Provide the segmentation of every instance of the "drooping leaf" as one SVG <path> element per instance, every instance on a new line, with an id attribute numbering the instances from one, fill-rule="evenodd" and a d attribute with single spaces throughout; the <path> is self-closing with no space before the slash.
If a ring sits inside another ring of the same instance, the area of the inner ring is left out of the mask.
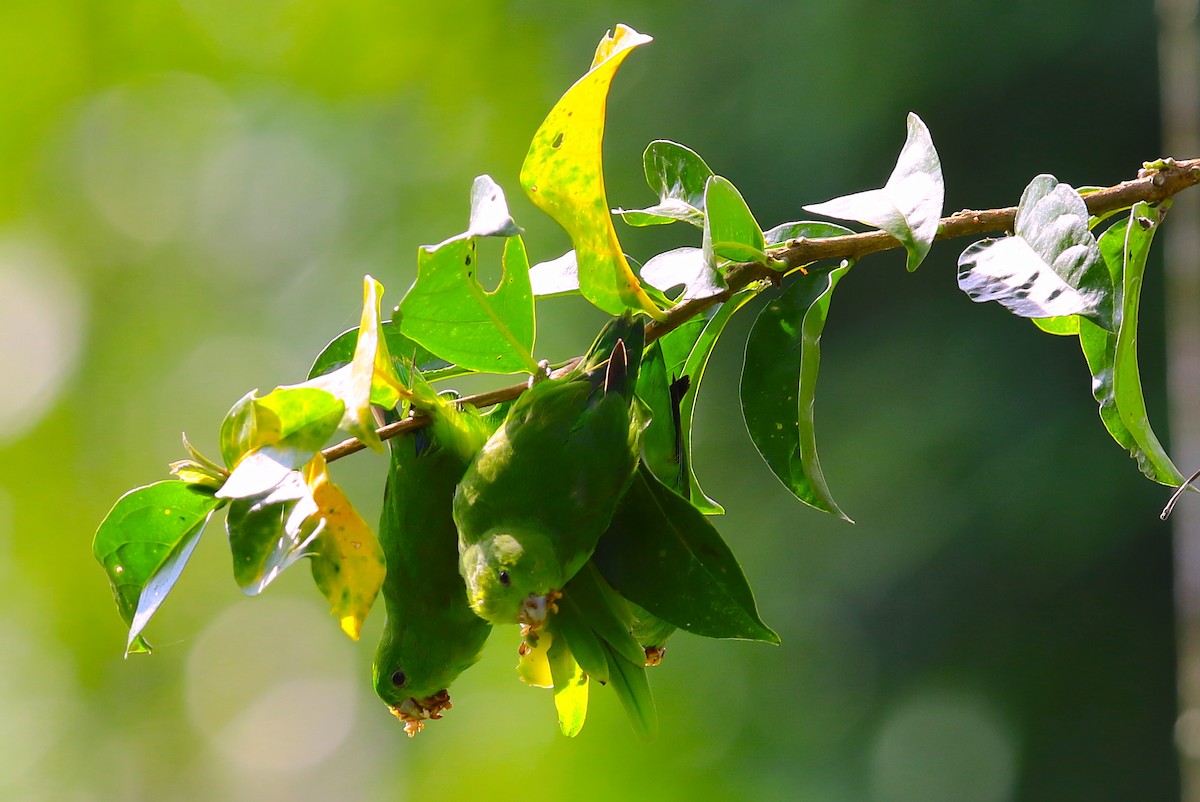
<path id="1" fill-rule="evenodd" d="M 643 162 L 647 183 L 659 195 L 659 204 L 640 210 L 615 209 L 613 213 L 621 215 L 627 224 L 635 226 L 659 225 L 682 220 L 703 229 L 705 212 L 704 196 L 706 183 L 713 173 L 700 156 L 685 146 L 666 140 L 656 140 L 651 142 L 644 153 Z"/>
<path id="2" fill-rule="evenodd" d="M 632 49 L 652 40 L 624 25 L 618 25 L 613 33 L 601 40 L 590 70 L 563 95 L 536 132 L 520 173 L 521 184 L 533 203 L 557 221 L 570 235 L 576 254 L 581 295 L 613 316 L 627 309 L 640 310 L 658 319 L 663 315 L 638 282 L 625 257 L 613 226 L 603 182 L 602 143 L 608 92 L 616 70 Z"/>
<path id="3" fill-rule="evenodd" d="M 343 631 L 354 640 L 358 640 L 362 626 L 382 586 L 386 570 L 382 547 L 369 525 L 357 512 L 340 488 L 332 482 L 322 460 L 318 458 L 320 462 L 318 472 L 309 485 L 323 525 L 313 542 L 312 553 L 312 571 L 315 583 L 331 605 L 330 611 L 338 620 Z"/>
<path id="4" fill-rule="evenodd" d="M 817 204 L 804 206 L 805 210 L 839 219 L 854 220 L 882 229 L 900 241 L 907 253 L 907 270 L 915 270 L 927 255 L 937 232 L 944 201 L 944 184 L 940 162 L 927 127 L 915 113 L 909 113 L 907 120 L 907 137 L 892 173 L 883 188 L 856 193 Z"/>
<path id="5" fill-rule="evenodd" d="M 831 271 L 799 277 L 778 297 L 766 305 L 755 322 L 747 341 L 740 391 L 743 414 L 752 441 L 777 478 L 804 503 L 850 521 L 831 496 L 817 456 L 814 423 L 814 400 L 820 360 L 820 340 L 834 287 L 851 266 L 845 262 Z"/>
<path id="6" fill-rule="evenodd" d="M 729 260 L 735 262 L 766 262 L 765 243 L 762 231 L 741 194 L 731 182 L 721 176 L 711 176 L 706 186 L 705 196 L 706 214 L 703 231 L 703 253 L 705 261 L 714 270 L 719 260 Z"/>
<path id="7" fill-rule="evenodd" d="M 563 588 L 563 596 L 570 599 L 576 610 L 581 614 L 582 618 L 598 637 L 626 659 L 638 663 L 644 659 L 644 652 L 630 631 L 633 618 L 628 605 L 610 586 L 604 577 L 592 562 L 588 562 Z"/>
<path id="8" fill-rule="evenodd" d="M 781 224 L 763 233 L 766 246 L 776 245 L 800 238 L 810 239 L 818 239 L 849 235 L 855 233 L 851 230 L 839 225 L 817 221 L 794 221 Z"/>
<path id="9" fill-rule="evenodd" d="M 316 515 L 318 508 L 300 471 L 290 471 L 282 482 L 268 492 L 254 497 L 233 499 L 226 517 L 226 525 L 232 556 L 235 581 L 246 595 L 258 595 L 285 570 L 307 554 L 318 531 L 320 518 Z"/>
<path id="10" fill-rule="evenodd" d="M 644 665 L 644 659 L 632 663 L 611 649 L 607 649 L 609 668 L 609 683 L 616 693 L 638 738 L 646 743 L 652 741 L 658 736 L 658 726 L 657 713 Z"/>
<path id="11" fill-rule="evenodd" d="M 681 460 L 676 452 L 677 440 L 673 423 L 668 379 L 660 341 L 656 341 L 646 348 L 638 375 L 636 394 L 646 404 L 651 416 L 650 421 L 642 435 L 642 460 L 659 479 L 670 485 L 683 479 Z M 681 487 L 680 493 L 687 488 Z"/>
<path id="12" fill-rule="evenodd" d="M 1132 454 L 1143 474 L 1154 481 L 1173 486 L 1182 483 L 1183 477 L 1166 453 L 1150 425 L 1141 384 L 1137 352 L 1137 337 L 1140 297 L 1147 257 L 1161 217 L 1161 210 L 1141 201 L 1131 209 L 1129 215 L 1109 228 L 1100 238 L 1099 249 L 1117 288 L 1114 311 L 1116 335 L 1085 319 L 1078 319 L 1080 343 L 1093 376 L 1093 393 L 1099 404 L 1101 418 L 1112 437 Z"/>
<path id="13" fill-rule="evenodd" d="M 690 384 L 679 405 L 680 424 L 682 443 L 681 459 L 685 467 L 688 483 L 687 496 L 695 506 L 705 514 L 723 514 L 723 508 L 705 494 L 698 481 L 692 462 L 692 426 L 696 400 L 709 358 L 718 338 L 733 315 L 756 294 L 754 290 L 743 290 L 718 306 L 708 311 L 706 319 L 698 318 L 669 333 L 660 340 L 667 372 L 669 377 L 689 376 Z M 682 355 L 684 359 L 681 369 L 676 368 Z"/>
<path id="14" fill-rule="evenodd" d="M 575 737 L 581 731 L 586 719 L 588 704 L 588 677 L 575 659 L 564 638 L 555 638 L 547 650 L 548 664 L 553 683 L 555 704 L 558 715 L 560 730 L 566 737 Z"/>
<path id="15" fill-rule="evenodd" d="M 601 683 L 608 682 L 608 664 L 604 645 L 578 609 L 573 600 L 567 596 L 557 602 L 559 610 L 552 620 L 555 634 L 564 638 L 583 671 Z"/>
<path id="16" fill-rule="evenodd" d="M 579 294 L 578 266 L 574 250 L 569 250 L 562 256 L 555 259 L 533 265 L 530 269 L 530 278 L 534 297 L 550 297 Z"/>
<path id="17" fill-rule="evenodd" d="M 983 240 L 968 247 L 959 257 L 959 286 L 974 302 L 997 301 L 1018 316 L 1036 318 L 1077 315 L 1088 317 L 1103 328 L 1115 331 L 1113 320 L 1113 283 L 1095 240 L 1087 226 L 1087 210 L 1082 198 L 1071 188 L 1049 175 L 1040 175 L 1029 184 L 1022 195 L 1014 225 L 1014 236 Z"/>
<path id="18" fill-rule="evenodd" d="M 122 496 L 100 524 L 93 542 L 93 554 L 107 573 L 118 609 L 129 630 L 125 653 L 150 652 L 150 647 L 141 633 L 180 576 L 212 513 L 224 503 L 211 493 L 179 481 L 163 481 L 132 490 Z"/>
<path id="19" fill-rule="evenodd" d="M 477 277 L 477 252 L 475 239 L 461 237 L 418 249 L 418 279 L 400 304 L 404 333 L 436 355 L 470 370 L 496 373 L 537 372 L 537 364 L 532 355 L 534 340 L 534 311 L 527 256 L 521 237 L 510 237 L 505 244 L 502 260 L 503 272 L 499 285 L 490 292 L 484 290 Z"/>
<path id="20" fill-rule="evenodd" d="M 706 258 L 702 248 L 681 247 L 657 255 L 648 260 L 641 269 L 642 281 L 664 292 L 683 284 L 684 290 L 675 301 L 680 303 L 690 300 L 709 297 L 718 294 L 726 289 L 725 280 Z"/>
<path id="21" fill-rule="evenodd" d="M 692 633 L 706 637 L 744 639 L 778 643 L 780 638 L 761 621 L 751 590 L 735 557 L 710 521 L 692 505 L 657 480 L 643 464 L 593 555 L 596 567 L 619 594 L 658 617 Z"/>

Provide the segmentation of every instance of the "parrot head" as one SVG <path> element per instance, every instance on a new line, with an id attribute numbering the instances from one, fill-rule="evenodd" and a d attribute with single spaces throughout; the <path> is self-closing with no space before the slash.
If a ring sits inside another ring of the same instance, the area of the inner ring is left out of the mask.
<path id="1" fill-rule="evenodd" d="M 543 616 L 564 582 L 561 564 L 549 539 L 540 531 L 530 528 L 497 527 L 487 534 L 478 542 L 467 547 L 460 555 L 461 572 L 466 582 L 470 606 L 478 615 L 492 623 L 538 623 L 537 618 Z"/>
<path id="2" fill-rule="evenodd" d="M 423 729 L 425 720 L 441 718 L 443 712 L 451 707 L 448 686 L 479 658 L 490 627 L 477 628 L 470 644 L 454 638 L 433 637 L 425 625 L 417 632 L 402 623 L 395 625 L 389 620 L 377 649 L 373 664 L 373 685 L 376 692 L 395 716 L 404 722 L 406 731 L 411 738 Z"/>

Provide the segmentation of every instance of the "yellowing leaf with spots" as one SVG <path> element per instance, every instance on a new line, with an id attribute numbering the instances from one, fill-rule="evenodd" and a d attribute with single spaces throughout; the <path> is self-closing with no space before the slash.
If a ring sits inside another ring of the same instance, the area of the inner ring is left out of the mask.
<path id="1" fill-rule="evenodd" d="M 306 476 L 317 510 L 313 517 L 319 516 L 324 525 L 312 544 L 312 573 L 317 586 L 331 604 L 331 613 L 338 618 L 343 631 L 353 639 L 358 640 L 362 625 L 382 585 L 386 571 L 384 555 L 378 540 L 367 523 L 357 512 L 341 490 L 330 479 L 323 459 L 319 456 L 306 469 Z"/>
<path id="2" fill-rule="evenodd" d="M 577 257 L 580 292 L 601 310 L 616 315 L 627 309 L 643 311 L 657 319 L 663 314 L 642 288 L 624 256 L 611 219 L 603 181 L 602 146 L 608 91 L 616 70 L 633 48 L 653 40 L 622 24 L 612 33 L 600 41 L 591 69 L 565 93 L 536 132 L 519 176 L 523 187 L 534 203 L 558 222 L 571 237 Z"/>

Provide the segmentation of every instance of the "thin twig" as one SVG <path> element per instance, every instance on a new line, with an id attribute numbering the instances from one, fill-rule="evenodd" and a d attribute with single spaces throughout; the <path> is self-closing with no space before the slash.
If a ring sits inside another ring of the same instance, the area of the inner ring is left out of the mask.
<path id="1" fill-rule="evenodd" d="M 1086 194 L 1083 198 L 1090 214 L 1096 215 L 1130 206 L 1139 201 L 1159 202 L 1200 183 L 1200 158 L 1166 163 L 1161 169 L 1140 171 L 1138 178 Z M 869 232 L 819 239 L 797 238 L 770 250 L 769 255 L 788 270 L 825 260 L 856 260 L 873 253 L 903 247 L 899 241 L 884 231 Z M 649 323 L 646 330 L 646 343 L 661 337 L 702 312 L 756 282 L 779 280 L 780 270 L 760 263 L 744 263 L 731 266 L 726 275 L 727 289 L 715 295 L 685 302 L 668 311 L 663 320 Z M 980 236 L 1010 230 L 1015 222 L 1016 207 L 986 210 L 963 210 L 941 220 L 935 239 L 940 240 L 970 236 Z M 485 407 L 517 398 L 527 387 L 526 382 L 461 398 L 459 403 Z M 430 419 L 418 414 L 376 430 L 382 441 L 427 426 Z M 328 463 L 366 448 L 360 440 L 350 438 L 322 451 Z M 576 359 L 554 372 L 551 377 L 563 376 L 577 363 Z"/>

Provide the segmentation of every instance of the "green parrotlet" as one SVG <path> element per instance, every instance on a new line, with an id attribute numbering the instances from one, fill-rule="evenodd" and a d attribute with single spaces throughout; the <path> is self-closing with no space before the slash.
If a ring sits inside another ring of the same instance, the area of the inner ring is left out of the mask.
<path id="1" fill-rule="evenodd" d="M 460 412 L 447 402 L 427 411 L 434 420 L 428 428 L 391 440 L 389 471 L 378 537 L 385 553 L 387 572 L 382 590 L 386 611 L 385 627 L 373 662 L 373 682 L 376 693 L 404 723 L 410 738 L 422 729 L 425 720 L 439 718 L 450 705 L 448 687 L 459 674 L 477 661 L 492 626 L 476 615 L 468 604 L 463 580 L 458 570 L 457 532 L 452 515 L 453 495 L 469 464 L 495 428 L 471 408 Z"/>
<path id="2" fill-rule="evenodd" d="M 643 321 L 627 315 L 610 321 L 578 368 L 562 379 L 537 381 L 512 406 L 503 423 L 471 463 L 454 496 L 453 513 L 459 536 L 460 566 L 473 610 L 491 623 L 521 623 L 536 632 L 561 589 L 588 560 L 636 469 L 643 421 L 634 404 L 634 392 L 644 339 Z"/>

